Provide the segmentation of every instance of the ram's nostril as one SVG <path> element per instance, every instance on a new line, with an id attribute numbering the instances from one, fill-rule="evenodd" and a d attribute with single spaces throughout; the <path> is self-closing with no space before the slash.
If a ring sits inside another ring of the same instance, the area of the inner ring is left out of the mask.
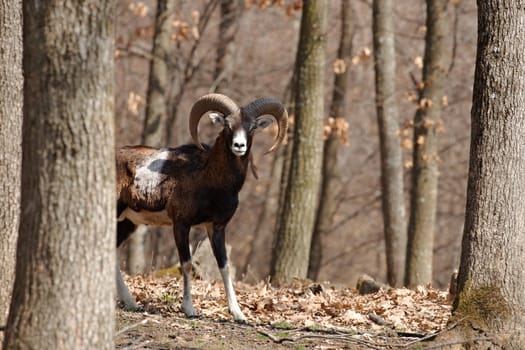
<path id="1" fill-rule="evenodd" d="M 234 147 L 237 148 L 244 148 L 245 146 L 245 144 L 237 143 L 238 142 L 234 143 Z"/>

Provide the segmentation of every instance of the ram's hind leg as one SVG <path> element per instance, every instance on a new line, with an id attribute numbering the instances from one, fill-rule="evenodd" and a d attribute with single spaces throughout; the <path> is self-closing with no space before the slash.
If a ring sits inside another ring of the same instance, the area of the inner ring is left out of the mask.
<path id="1" fill-rule="evenodd" d="M 232 314 L 235 321 L 241 323 L 246 323 L 247 321 L 238 304 L 230 275 L 225 244 L 225 230 L 224 226 L 218 225 L 213 225 L 213 228 L 207 225 L 208 236 L 220 271 L 222 276 L 225 290 L 228 302 L 229 309 Z"/>
<path id="2" fill-rule="evenodd" d="M 174 236 L 177 248 L 182 271 L 183 273 L 184 289 L 183 294 L 182 309 L 187 317 L 197 317 L 198 315 L 193 305 L 191 293 L 191 280 L 192 266 L 190 249 L 189 244 L 189 236 L 190 226 L 179 224 L 175 224 L 173 229 L 174 231 Z"/>
<path id="3" fill-rule="evenodd" d="M 126 219 L 117 223 L 117 250 L 116 269 L 117 291 L 118 298 L 120 302 L 119 304 L 126 310 L 135 311 L 141 311 L 142 309 L 136 302 L 129 291 L 129 290 L 124 281 L 120 269 L 118 255 L 118 248 L 134 231 L 136 227 L 130 220 Z"/>

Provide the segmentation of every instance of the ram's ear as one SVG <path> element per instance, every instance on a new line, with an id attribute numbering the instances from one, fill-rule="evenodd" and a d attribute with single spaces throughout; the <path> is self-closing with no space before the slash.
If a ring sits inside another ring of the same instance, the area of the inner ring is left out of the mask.
<path id="1" fill-rule="evenodd" d="M 213 112 L 208 115 L 211 121 L 214 125 L 223 126 L 225 125 L 225 119 L 223 114 L 215 112 Z"/>
<path id="2" fill-rule="evenodd" d="M 257 128 L 264 129 L 271 125 L 274 121 L 274 120 L 272 117 L 268 116 L 261 116 L 257 118 L 256 121 Z"/>

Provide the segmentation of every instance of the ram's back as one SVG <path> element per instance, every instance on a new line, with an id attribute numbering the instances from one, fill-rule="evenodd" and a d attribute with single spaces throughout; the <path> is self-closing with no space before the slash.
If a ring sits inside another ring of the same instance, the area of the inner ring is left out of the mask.
<path id="1" fill-rule="evenodd" d="M 117 192 L 118 204 L 120 211 L 127 207 L 135 211 L 150 211 L 154 212 L 165 210 L 167 203 L 170 199 L 171 194 L 178 188 L 194 181 L 207 162 L 207 152 L 201 150 L 193 145 L 185 145 L 175 148 L 163 148 L 159 149 L 143 146 L 129 146 L 120 148 L 116 152 Z"/>

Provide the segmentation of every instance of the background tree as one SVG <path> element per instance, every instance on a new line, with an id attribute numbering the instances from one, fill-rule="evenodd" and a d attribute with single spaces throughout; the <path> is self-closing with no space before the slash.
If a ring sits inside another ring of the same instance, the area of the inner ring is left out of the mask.
<path id="1" fill-rule="evenodd" d="M 432 265 L 437 204 L 439 168 L 440 159 L 438 153 L 438 135 L 443 126 L 441 114 L 445 99 L 444 89 L 452 57 L 452 11 L 453 3 L 449 0 L 427 0 L 427 11 L 425 47 L 425 52 L 423 62 L 423 80 L 417 87 L 420 91 L 417 109 L 414 119 L 414 145 L 411 193 L 405 280 L 406 286 L 413 286 L 427 284 L 432 282 Z"/>
<path id="2" fill-rule="evenodd" d="M 289 116 L 289 120 L 287 135 L 282 145 L 276 150 L 275 155 L 272 161 L 268 184 L 265 188 L 262 209 L 254 230 L 254 237 L 249 248 L 246 261 L 243 272 L 245 279 L 252 282 L 256 282 L 262 278 L 268 276 L 271 271 L 271 255 L 267 253 L 272 250 L 272 245 L 275 239 L 274 232 L 279 228 L 282 213 L 290 165 L 292 146 L 293 125 L 290 121 L 294 119 L 295 111 L 294 105 L 295 87 L 295 74 L 292 74 L 288 88 L 283 99 Z M 255 269 L 260 270 L 259 274 L 254 273 Z"/>
<path id="3" fill-rule="evenodd" d="M 238 0 L 220 0 L 220 19 L 218 35 L 217 54 L 215 61 L 214 80 L 210 90 L 230 95 L 234 90 L 231 85 L 233 80 L 233 76 L 235 71 L 235 62 L 236 50 L 235 37 L 239 29 L 241 15 L 243 10 L 242 2 Z"/>
<path id="4" fill-rule="evenodd" d="M 351 284 L 363 271 L 382 281 L 387 281 L 383 228 L 382 223 L 380 164 L 380 146 L 376 116 L 375 89 L 371 26 L 364 23 L 355 27 L 354 48 L 345 103 L 352 109 L 348 116 L 350 145 L 339 149 L 338 163 L 346 169 L 340 173 L 340 190 L 329 236 L 322 244 L 323 258 L 319 279 Z M 440 176 L 434 253 L 433 286 L 446 288 L 452 270 L 459 265 L 461 240 L 459 232 L 463 231 L 467 176 L 472 84 L 474 74 L 477 24 L 475 3 L 467 1 L 452 1 L 457 4 L 454 20 L 454 42 L 457 48 L 452 69 L 447 79 L 448 106 L 444 115 L 447 130 L 439 136 Z M 236 60 L 232 97 L 240 101 L 248 100 L 254 96 L 269 95 L 281 98 L 293 115 L 287 95 L 296 59 L 297 45 L 289 45 L 298 42 L 301 18 L 300 0 L 277 1 L 246 1 L 236 36 Z M 220 18 L 218 0 L 178 1 L 177 10 L 174 17 L 169 60 L 169 86 L 168 90 L 169 116 L 178 115 L 168 129 L 175 137 L 167 144 L 172 145 L 188 142 L 187 113 L 196 99 L 209 91 L 213 84 Z M 122 1 L 118 1 L 116 73 L 116 145 L 139 144 L 143 132 L 146 95 L 155 21 L 154 6 L 143 17 L 135 14 L 145 12 L 138 1 Z M 259 138 L 254 147 L 254 158 L 259 172 L 259 181 L 249 175 L 242 191 L 245 200 L 241 200 L 238 213 L 233 220 L 228 239 L 232 244 L 232 262 L 240 272 L 253 250 L 248 276 L 251 281 L 258 281 L 269 274 L 272 242 L 279 191 L 273 191 L 268 184 L 280 179 L 271 173 L 276 153 L 261 156 L 270 138 Z M 394 1 L 392 10 L 395 14 L 397 74 L 396 84 L 405 166 L 411 164 L 413 136 L 410 123 L 414 115 L 414 105 L 407 102 L 419 100 L 408 72 L 421 69 L 425 40 L 425 2 Z M 338 48 L 341 12 L 340 2 L 327 1 L 330 7 L 325 70 L 329 77 Z M 172 234 L 165 234 L 154 243 L 159 259 L 148 256 L 147 263 L 154 261 L 157 268 L 169 267 L 177 262 Z M 353 1 L 356 19 L 372 19 L 372 2 Z M 333 80 L 325 79 L 325 102 L 330 106 Z M 130 100 L 138 103 L 137 113 L 131 113 Z M 264 202 L 272 209 L 262 216 Z M 217 4 L 207 22 L 209 7 Z M 196 42 L 193 35 L 196 26 L 200 40 Z M 211 135 L 210 129 L 203 128 L 202 136 Z M 199 21 L 194 23 L 195 11 L 199 14 Z M 275 175 L 282 168 L 277 164 Z M 172 114 L 174 105 L 179 113 Z M 290 6 L 297 9 L 289 12 Z"/>
<path id="5" fill-rule="evenodd" d="M 172 44 L 171 39 L 172 18 L 176 2 L 172 0 L 158 0 L 157 5 L 155 23 L 155 33 L 153 38 L 148 85 L 146 96 L 146 106 L 143 131 L 141 137 L 141 144 L 153 147 L 160 147 L 166 144 L 165 135 L 164 131 L 167 127 L 166 123 L 167 115 L 167 106 L 166 95 L 169 84 L 168 80 L 169 74 L 168 62 Z M 146 272 L 147 265 L 146 260 L 146 247 L 148 228 L 141 224 L 130 238 L 128 244 L 127 264 L 128 272 L 132 274 L 142 273 Z M 151 230 L 159 231 L 156 227 Z"/>
<path id="6" fill-rule="evenodd" d="M 322 175 L 321 190 L 312 239 L 309 262 L 308 277 L 314 280 L 318 278 L 322 260 L 322 247 L 323 237 L 330 232 L 337 206 L 337 195 L 341 192 L 340 171 L 337 161 L 337 157 L 341 142 L 345 142 L 347 124 L 345 116 L 346 110 L 346 103 L 347 83 L 349 75 L 349 67 L 351 63 L 352 44 L 355 28 L 354 10 L 350 0 L 342 0 L 342 6 L 341 35 L 336 59 L 334 65 L 335 78 L 333 86 L 332 97 L 328 119 L 326 120 L 325 131 L 329 130 L 324 142 L 322 168 Z"/>
<path id="7" fill-rule="evenodd" d="M 381 165 L 381 184 L 383 223 L 386 257 L 387 281 L 392 286 L 396 286 L 402 283 L 405 269 L 406 247 L 407 242 L 403 176 L 404 172 L 401 145 L 399 135 L 400 130 L 396 94 L 396 63 L 394 19 L 393 4 L 391 0 L 373 0 L 373 32 L 375 79 L 376 105 L 379 134 Z"/>
<path id="8" fill-rule="evenodd" d="M 113 1 L 100 0 L 87 3 L 72 1 L 23 2 L 24 34 L 24 104 L 22 182 L 21 204 L 22 208 L 17 254 L 16 275 L 4 346 L 9 349 L 113 349 L 115 294 L 115 191 L 113 107 L 113 14 Z"/>
<path id="9" fill-rule="evenodd" d="M 272 276 L 276 282 L 283 282 L 291 280 L 295 276 L 305 278 L 307 273 L 310 247 L 315 220 L 321 177 L 323 137 L 324 103 L 324 75 L 327 8 L 329 4 L 322 0 L 306 0 L 303 4 L 299 44 L 296 63 L 297 67 L 297 85 L 295 99 L 295 115 L 294 136 L 290 169 L 282 214 L 273 253 L 272 270 Z"/>
<path id="10" fill-rule="evenodd" d="M 525 42 L 525 1 L 500 1 L 478 2 L 478 46 L 473 97 L 470 157 L 465 226 L 458 283 L 459 292 L 455 301 L 455 317 L 467 320 L 467 332 L 478 336 L 481 331 L 494 338 L 486 347 L 508 349 L 521 349 L 525 343 L 525 315 L 522 308 L 525 303 L 525 272 L 523 265 L 525 258 L 525 151 Z M 464 328 L 456 332 L 466 332 Z"/>
<path id="11" fill-rule="evenodd" d="M 0 173 L 3 177 L 0 186 L 0 243 L 0 265 L 2 269 L 0 276 L 0 326 L 6 324 L 15 270 L 15 260 L 20 204 L 21 145 L 23 91 L 22 56 L 22 1 L 0 1 L 0 29 L 0 63 L 0 115 Z M 0 332 L 0 344 L 4 333 Z"/>
<path id="12" fill-rule="evenodd" d="M 165 137 L 167 144 L 177 144 L 177 134 L 174 132 L 178 129 L 174 127 L 177 120 L 177 116 L 186 90 L 190 90 L 190 84 L 201 69 L 201 65 L 204 59 L 198 56 L 197 54 L 202 42 L 201 39 L 209 25 L 212 16 L 220 1 L 221 0 L 205 0 L 202 9 L 199 11 L 192 10 L 192 26 L 186 21 L 177 18 L 174 39 L 177 44 L 173 59 L 170 63 L 173 82 L 170 87 L 169 102 L 166 133 Z M 183 131 L 185 137 L 187 132 L 187 120 L 184 116 L 183 121 L 184 126 Z M 179 8 L 184 4 L 186 0 L 176 0 L 177 4 L 173 6 Z M 206 55 L 210 54 L 206 51 Z"/>

